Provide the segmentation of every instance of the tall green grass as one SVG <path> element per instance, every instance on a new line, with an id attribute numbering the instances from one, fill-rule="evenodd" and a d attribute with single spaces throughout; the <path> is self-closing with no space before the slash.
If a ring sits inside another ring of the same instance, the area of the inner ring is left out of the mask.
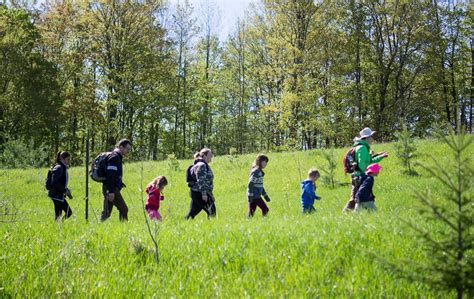
<path id="1" fill-rule="evenodd" d="M 383 169 L 375 184 L 378 213 L 345 214 L 341 211 L 350 193 L 350 185 L 341 185 L 332 190 L 319 181 L 317 192 L 323 199 L 316 203 L 317 214 L 301 215 L 299 183 L 311 167 L 321 167 L 326 163 L 319 150 L 285 153 L 268 153 L 270 160 L 265 172 L 265 187 L 271 199 L 269 216 L 264 219 L 258 211 L 253 219 L 247 219 L 246 185 L 253 155 L 216 157 L 211 165 L 215 175 L 217 218 L 209 221 L 203 211 L 193 222 L 184 220 L 190 201 L 184 173 L 190 161 L 179 161 L 178 169 L 166 161 L 124 164 L 124 180 L 128 187 L 122 193 L 130 209 L 128 223 L 118 222 L 118 211 L 114 209 L 111 218 L 102 224 L 98 221 L 102 207 L 100 184 L 90 182 L 90 222 L 84 221 L 84 201 L 85 173 L 83 168 L 71 168 L 70 183 L 75 199 L 69 201 L 74 213 L 71 219 L 55 224 L 53 205 L 42 186 L 47 169 L 0 170 L 0 199 L 14 203 L 19 212 L 15 222 L 0 224 L 0 297 L 30 296 L 35 297 L 65 296 L 148 297 L 349 297 L 421 297 L 426 298 L 453 297 L 452 293 L 438 291 L 427 285 L 401 279 L 384 265 L 385 261 L 397 263 L 404 259 L 423 261 L 429 259 L 414 234 L 400 219 L 423 219 L 415 210 L 416 202 L 412 194 L 413 188 L 429 188 L 435 198 L 442 186 L 420 170 L 419 177 L 408 177 L 395 155 L 393 144 L 379 144 L 372 147 L 377 151 L 385 150 L 393 154 L 382 162 Z M 165 222 L 157 224 L 161 263 L 155 263 L 153 247 L 145 224 L 140 197 L 141 166 L 144 185 L 158 175 L 166 175 L 170 183 L 164 192 L 166 197 L 160 209 Z M 439 163 L 450 163 L 447 147 L 433 140 L 417 141 L 419 160 L 427 162 L 429 155 L 434 155 Z M 350 178 L 342 173 L 342 163 L 336 173 L 336 181 L 349 183 Z M 334 152 L 340 161 L 345 150 L 341 148 Z"/>

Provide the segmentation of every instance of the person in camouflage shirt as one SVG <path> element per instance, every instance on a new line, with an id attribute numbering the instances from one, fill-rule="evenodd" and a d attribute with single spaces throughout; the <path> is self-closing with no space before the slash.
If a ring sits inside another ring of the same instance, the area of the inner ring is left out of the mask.
<path id="1" fill-rule="evenodd" d="M 216 214 L 216 208 L 213 193 L 213 183 L 214 175 L 209 165 L 213 157 L 212 150 L 205 148 L 195 154 L 195 158 L 194 165 L 189 169 L 191 179 L 187 179 L 190 190 L 191 203 L 190 204 L 190 209 L 185 217 L 186 219 L 193 218 L 203 210 L 207 213 L 208 217 L 214 217 Z"/>

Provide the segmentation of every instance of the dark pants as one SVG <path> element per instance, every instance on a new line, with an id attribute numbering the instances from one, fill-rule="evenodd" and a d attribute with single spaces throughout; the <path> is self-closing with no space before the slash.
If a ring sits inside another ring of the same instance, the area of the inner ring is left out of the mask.
<path id="1" fill-rule="evenodd" d="M 305 205 L 307 206 L 303 206 L 303 213 L 306 214 L 311 214 L 315 212 L 316 211 L 313 205 Z"/>
<path id="2" fill-rule="evenodd" d="M 354 174 L 351 178 L 352 187 L 351 194 L 350 198 L 346 204 L 343 210 L 343 212 L 349 210 L 354 210 L 356 205 L 355 198 L 357 192 L 360 187 L 360 176 L 355 176 Z"/>
<path id="3" fill-rule="evenodd" d="M 115 190 L 114 192 L 115 196 L 113 201 L 111 203 L 107 198 L 108 193 L 106 187 L 104 183 L 102 188 L 104 199 L 103 206 L 103 210 L 101 216 L 101 221 L 104 221 L 110 217 L 113 207 L 114 205 L 119 211 L 119 219 L 122 221 L 127 221 L 128 219 L 128 208 L 119 190 Z"/>
<path id="4" fill-rule="evenodd" d="M 64 219 L 71 217 L 72 213 L 72 211 L 68 203 L 64 197 L 64 201 L 61 201 L 53 199 L 52 200 L 54 204 L 55 214 L 55 220 L 59 220 L 61 218 L 63 210 L 65 212 Z"/>
<path id="5" fill-rule="evenodd" d="M 190 209 L 188 213 L 185 217 L 185 219 L 187 219 L 192 218 L 192 219 L 203 210 L 207 213 L 208 217 L 208 218 L 213 217 L 215 217 L 216 213 L 216 207 L 214 202 L 214 198 L 210 195 L 208 193 L 208 199 L 206 203 L 202 199 L 202 193 L 191 190 L 190 193 L 191 198 Z"/>
<path id="6" fill-rule="evenodd" d="M 268 214 L 269 210 L 269 209 L 266 204 L 262 198 L 259 198 L 255 199 L 249 199 L 249 201 L 248 208 L 249 206 L 248 216 L 251 217 L 253 216 L 256 210 L 257 206 L 262 210 L 262 215 L 265 216 Z"/>

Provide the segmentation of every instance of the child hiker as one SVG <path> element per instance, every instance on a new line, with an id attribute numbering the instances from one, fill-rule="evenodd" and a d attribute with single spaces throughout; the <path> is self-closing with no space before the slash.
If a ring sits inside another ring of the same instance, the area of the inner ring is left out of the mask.
<path id="1" fill-rule="evenodd" d="M 68 170 L 70 163 L 71 158 L 71 154 L 67 151 L 63 151 L 57 153 L 55 164 L 51 171 L 51 175 L 50 179 L 47 179 L 46 186 L 48 190 L 48 195 L 51 199 L 53 201 L 55 213 L 55 221 L 61 220 L 63 210 L 65 214 L 62 218 L 66 219 L 72 216 L 72 211 L 65 197 L 71 199 L 73 198 L 71 192 L 68 188 L 68 183 L 69 179 Z"/>
<path id="2" fill-rule="evenodd" d="M 147 185 L 145 192 L 148 194 L 147 201 L 145 208 L 151 220 L 155 220 L 162 221 L 162 218 L 158 210 L 160 206 L 160 201 L 164 200 L 164 195 L 163 197 L 162 192 L 168 183 L 166 177 L 162 176 L 159 176 Z"/>
<path id="3" fill-rule="evenodd" d="M 316 180 L 320 179 L 320 174 L 318 170 L 314 169 L 310 169 L 308 173 L 308 178 L 301 182 L 301 186 L 302 192 L 301 197 L 301 201 L 303 212 L 309 214 L 315 212 L 314 204 L 315 200 L 319 200 L 322 198 L 316 195 Z"/>
<path id="4" fill-rule="evenodd" d="M 355 208 L 356 213 L 362 209 L 366 209 L 370 211 L 376 211 L 375 201 L 375 197 L 373 193 L 374 177 L 377 176 L 382 168 L 378 163 L 373 163 L 367 167 L 365 175 L 361 175 L 361 183 L 359 188 L 356 194 L 355 199 L 356 203 Z"/>
<path id="5" fill-rule="evenodd" d="M 269 209 L 263 200 L 262 197 L 269 203 L 270 199 L 265 190 L 263 186 L 263 178 L 265 174 L 263 170 L 266 166 L 269 160 L 267 156 L 261 154 L 258 155 L 253 163 L 251 172 L 250 174 L 247 192 L 248 198 L 248 217 L 252 217 L 257 207 L 258 206 L 262 211 L 262 215 L 266 216 L 269 211 Z"/>

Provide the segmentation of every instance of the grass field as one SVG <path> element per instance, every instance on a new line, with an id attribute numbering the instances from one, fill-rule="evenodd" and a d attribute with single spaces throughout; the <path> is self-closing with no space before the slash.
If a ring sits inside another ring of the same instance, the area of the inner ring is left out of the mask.
<path id="1" fill-rule="evenodd" d="M 381 163 L 384 168 L 375 182 L 377 213 L 346 214 L 340 213 L 351 191 L 348 185 L 331 188 L 320 179 L 317 192 L 323 199 L 316 203 L 317 214 L 301 215 L 299 184 L 311 166 L 323 169 L 326 163 L 319 150 L 287 153 L 268 153 L 270 161 L 266 169 L 265 187 L 272 200 L 269 204 L 270 212 L 267 218 L 262 218 L 258 210 L 254 219 L 247 219 L 246 187 L 250 165 L 255 155 L 215 157 L 211 164 L 215 177 L 217 218 L 209 221 L 203 212 L 193 221 L 183 220 L 190 202 L 184 176 L 185 170 L 190 161 L 178 161 L 179 165 L 167 161 L 124 164 L 124 181 L 128 187 L 122 192 L 130 210 L 128 223 L 118 222 L 118 211 L 114 209 L 111 218 L 102 224 L 98 220 L 102 205 L 100 183 L 90 182 L 90 222 L 85 222 L 84 205 L 85 172 L 83 168 L 71 168 L 70 173 L 70 187 L 75 198 L 69 201 L 74 213 L 71 219 L 55 224 L 53 205 L 42 186 L 47 169 L 0 170 L 0 199 L 15 204 L 18 213 L 14 223 L 0 223 L 0 297 L 104 297 L 262 297 L 341 297 L 372 298 L 376 297 L 423 298 L 453 297 L 453 293 L 438 291 L 430 286 L 400 278 L 385 266 L 384 261 L 400 264 L 401 259 L 423 262 L 429 260 L 429 254 L 424 253 L 421 242 L 401 219 L 411 219 L 432 230 L 444 228 L 426 222 L 416 211 L 417 202 L 412 194 L 414 189 L 430 189 L 434 197 L 439 197 L 442 185 L 419 169 L 420 176 L 407 178 L 395 154 L 393 144 L 375 144 L 373 150 L 386 150 L 392 155 Z M 143 171 L 142 188 L 156 175 L 167 175 L 170 184 L 165 191 L 166 199 L 159 208 L 165 222 L 157 224 L 159 245 L 159 264 L 154 261 L 153 245 L 148 234 L 143 213 L 140 189 L 142 167 Z M 429 154 L 437 157 L 437 163 L 450 164 L 448 147 L 433 140 L 417 141 L 419 161 L 427 162 Z M 342 173 L 341 160 L 345 150 L 335 150 L 338 165 L 335 179 L 349 184 L 350 178 Z"/>

